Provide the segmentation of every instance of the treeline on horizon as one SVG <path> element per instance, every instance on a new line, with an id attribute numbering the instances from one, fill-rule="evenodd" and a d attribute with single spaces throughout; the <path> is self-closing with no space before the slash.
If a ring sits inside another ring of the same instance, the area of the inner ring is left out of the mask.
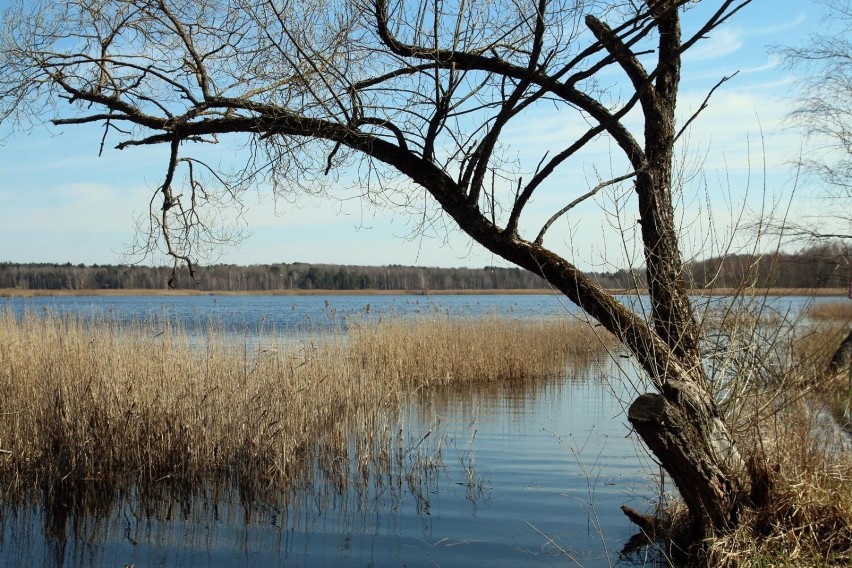
<path id="1" fill-rule="evenodd" d="M 479 269 L 399 266 L 359 266 L 297 263 L 243 266 L 226 264 L 199 267 L 196 283 L 183 270 L 176 287 L 206 291 L 224 291 L 327 290 L 331 291 L 370 290 L 440 291 L 449 290 L 526 290 L 547 288 L 547 284 L 539 277 L 519 268 L 487 267 Z M 798 288 L 829 288 L 846 287 L 852 275 L 850 268 L 851 247 L 845 243 L 832 242 L 806 248 L 798 252 L 769 255 L 730 255 L 691 263 L 687 267 L 687 279 L 694 288 L 734 288 L 742 286 Z M 0 288 L 31 290 L 136 289 L 164 289 L 171 275 L 171 268 L 133 265 L 98 265 L 1 262 L 0 267 Z M 644 272 L 619 270 L 589 274 L 596 282 L 608 289 L 626 289 L 644 286 Z"/>

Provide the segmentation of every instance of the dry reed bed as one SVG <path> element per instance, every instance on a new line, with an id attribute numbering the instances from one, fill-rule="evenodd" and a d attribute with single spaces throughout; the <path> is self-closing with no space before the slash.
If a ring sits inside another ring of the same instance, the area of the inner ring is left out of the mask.
<path id="1" fill-rule="evenodd" d="M 724 406 L 729 423 L 734 429 L 740 449 L 758 479 L 752 492 L 753 507 L 743 512 L 737 530 L 707 543 L 707 565 L 723 567 L 756 566 L 838 566 L 852 564 L 852 445 L 831 418 L 838 404 L 852 404 L 849 377 L 828 374 L 828 361 L 847 332 L 845 326 L 838 325 L 837 308 L 828 303 L 807 314 L 811 318 L 796 323 L 748 321 L 737 315 L 732 335 L 753 347 L 750 357 L 732 361 L 732 376 L 736 377 Z"/>
<path id="2" fill-rule="evenodd" d="M 827 302 L 814 305 L 808 308 L 806 314 L 813 319 L 824 320 L 832 320 L 846 322 L 852 321 L 852 300 L 844 300 L 836 302 Z"/>
<path id="3" fill-rule="evenodd" d="M 757 469 L 759 482 L 753 490 L 754 507 L 741 513 L 741 523 L 736 530 L 709 543 L 707 565 L 720 567 L 765 566 L 806 567 L 831 566 L 846 566 L 852 564 L 852 464 L 849 447 L 837 446 L 840 440 L 823 413 L 816 412 L 808 400 L 801 398 L 778 409 L 776 413 L 755 423 L 751 444 L 740 444 L 751 467 Z"/>
<path id="4" fill-rule="evenodd" d="M 166 480 L 190 485 L 223 480 L 241 487 L 282 487 L 300 479 L 317 459 L 331 472 L 350 460 L 350 444 L 353 434 L 367 453 L 357 459 L 388 459 L 401 435 L 400 426 L 387 418 L 406 398 L 424 388 L 445 385 L 471 390 L 478 383 L 511 380 L 531 381 L 566 374 L 566 360 L 587 362 L 604 350 L 590 325 L 567 321 L 467 320 L 351 322 L 348 335 L 329 331 L 292 347 L 245 348 L 212 332 L 200 338 L 165 325 L 155 328 L 31 315 L 18 318 L 7 312 L 0 314 L 0 395 L 4 404 L 0 416 L 0 476 L 5 494 L 21 494 L 34 487 L 62 483 L 63 487 L 92 481 L 153 485 Z M 385 441 L 376 451 L 374 440 Z"/>

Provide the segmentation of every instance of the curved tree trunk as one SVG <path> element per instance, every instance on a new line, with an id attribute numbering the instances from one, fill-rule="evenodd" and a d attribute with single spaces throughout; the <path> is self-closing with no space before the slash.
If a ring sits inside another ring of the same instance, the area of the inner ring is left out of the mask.
<path id="1" fill-rule="evenodd" d="M 518 45 L 507 46 L 489 20 L 478 30 L 464 30 L 465 16 L 458 13 L 452 26 L 437 25 L 440 18 L 451 15 L 452 4 L 434 4 L 435 31 L 403 26 L 400 38 L 394 34 L 393 24 L 407 13 L 401 1 L 371 0 L 350 24 L 356 28 L 372 18 L 376 27 L 363 34 L 333 24 L 329 36 L 341 39 L 316 63 L 326 46 L 301 45 L 285 15 L 264 1 L 256 13 L 247 2 L 235 16 L 242 26 L 271 25 L 261 52 L 251 37 L 226 28 L 231 19 L 200 22 L 193 19 L 213 16 L 171 10 L 169 2 L 140 2 L 121 18 L 79 0 L 62 4 L 86 14 L 54 29 L 33 17 L 34 32 L 15 31 L 8 42 L 15 47 L 5 93 L 13 108 L 40 93 L 75 103 L 76 115 L 54 119 L 56 125 L 97 123 L 125 137 L 117 148 L 163 143 L 171 149 L 160 194 L 163 209 L 152 208 L 152 230 L 160 231 L 169 256 L 192 267 L 193 238 L 209 237 L 196 217 L 196 191 L 206 192 L 193 178 L 192 161 L 183 156 L 190 144 L 229 134 L 246 134 L 269 147 L 271 174 L 286 176 L 315 160 L 311 174 L 336 168 L 338 148 L 344 147 L 382 164 L 426 190 L 460 229 L 493 253 L 539 275 L 619 338 L 640 364 L 657 392 L 640 396 L 630 407 L 627 418 L 676 483 L 693 517 L 696 539 L 731 527 L 749 490 L 745 469 L 710 391 L 700 352 L 699 333 L 687 295 L 672 196 L 674 147 L 679 133 L 675 114 L 683 53 L 751 1 L 716 0 L 709 16 L 682 43 L 680 14 L 692 1 L 676 0 L 600 3 L 568 2 L 560 9 L 547 0 L 533 0 L 504 30 L 519 30 Z M 573 263 L 541 244 L 550 225 L 596 189 L 556 212 L 532 240 L 522 237 L 520 217 L 536 191 L 567 159 L 581 160 L 580 150 L 605 135 L 622 151 L 627 172 L 606 184 L 634 178 L 651 309 L 650 321 L 643 319 L 589 279 Z M 504 126 L 524 119 L 526 108 L 545 101 L 580 113 L 585 132 L 549 158 L 547 150 L 525 186 L 519 177 L 516 191 L 487 191 L 487 174 L 502 171 L 505 160 L 494 155 Z M 110 38 L 126 33 L 149 40 L 170 63 L 138 56 L 132 42 L 105 40 L 96 57 L 63 51 L 66 46 L 87 45 L 103 35 L 100 28 L 78 30 L 80 23 L 104 17 L 116 27 Z M 618 69 L 630 86 L 623 102 L 612 102 L 597 73 Z M 177 167 L 190 167 L 187 182 L 192 204 L 187 211 L 172 190 Z M 377 60 L 368 66 L 348 57 L 347 38 L 363 35 L 365 44 L 352 53 Z M 219 62 L 219 51 L 253 61 L 251 73 Z M 332 150 L 319 146 L 318 159 L 304 148 L 305 139 L 332 143 Z M 582 47 L 589 35 L 565 31 L 584 22 L 595 39 Z M 264 56 L 277 61 L 292 51 L 297 62 L 287 59 L 280 65 L 262 65 Z M 243 187 L 251 165 L 222 195 Z M 640 113 L 645 123 L 640 136 L 630 129 Z M 448 144 L 441 161 L 434 157 L 439 144 Z M 26 111 L 54 106 L 26 102 Z M 428 3 L 420 3 L 416 13 L 424 20 Z M 466 133 L 453 133 L 453 122 Z M 426 96 L 412 97 L 422 87 Z M 450 39 L 445 31 L 460 30 Z"/>
<path id="2" fill-rule="evenodd" d="M 631 424 L 674 481 L 692 516 L 692 537 L 697 540 L 730 527 L 735 523 L 739 507 L 747 493 L 749 484 L 744 473 L 745 468 L 709 388 L 699 348 L 699 334 L 687 293 L 672 200 L 674 145 L 677 136 L 675 114 L 680 73 L 680 21 L 677 2 L 648 2 L 655 14 L 660 32 L 657 77 L 640 98 L 645 118 L 645 162 L 636 184 L 654 331 L 667 348 L 636 354 L 660 392 L 640 395 L 629 407 L 628 418 Z M 618 59 L 627 72 L 637 64 L 624 55 Z M 615 57 L 620 52 L 610 49 Z"/>
<path id="3" fill-rule="evenodd" d="M 732 443 L 727 429 L 715 411 L 715 406 L 709 396 L 688 388 L 678 392 L 681 396 L 679 403 L 673 403 L 662 395 L 651 393 L 640 395 L 631 405 L 628 412 L 629 421 L 675 483 L 692 516 L 691 538 L 694 542 L 733 526 L 743 498 L 746 494 L 747 483 L 740 472 L 744 472 L 741 459 Z"/>

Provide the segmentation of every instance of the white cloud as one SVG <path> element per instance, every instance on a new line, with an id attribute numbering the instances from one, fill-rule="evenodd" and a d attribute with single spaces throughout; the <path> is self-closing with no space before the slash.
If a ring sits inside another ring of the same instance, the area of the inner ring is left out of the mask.
<path id="1" fill-rule="evenodd" d="M 0 185 L 0 260 L 13 254 L 20 260 L 44 260 L 49 253 L 74 262 L 109 262 L 133 236 L 133 212 L 145 212 L 151 193 L 165 173 L 165 148 L 132 148 L 122 152 L 109 149 L 98 159 L 99 129 L 71 129 L 61 136 L 36 135 L 18 137 L 0 149 L 0 169 L 5 173 Z M 715 31 L 686 54 L 679 108 L 681 124 L 699 107 L 710 87 L 721 77 L 741 68 L 740 76 L 722 86 L 688 132 L 687 162 L 702 165 L 713 192 L 720 195 L 728 184 L 742 195 L 746 186 L 770 185 L 772 191 L 783 189 L 791 177 L 786 165 L 800 147 L 797 133 L 782 127 L 788 104 L 781 98 L 790 82 L 767 55 L 762 41 L 794 41 L 811 9 L 790 1 L 750 5 L 727 26 Z M 456 233 L 450 233 L 447 249 L 442 238 L 405 241 L 418 215 L 372 207 L 359 200 L 342 201 L 304 196 L 293 203 L 282 201 L 276 205 L 267 197 L 259 201 L 249 194 L 250 207 L 244 218 L 253 235 L 240 248 L 228 252 L 222 261 L 236 262 L 307 261 L 460 265 L 496 264 L 492 256 Z M 530 206 L 531 221 L 526 225 L 533 232 L 550 214 L 595 181 L 594 165 L 601 169 L 601 176 L 624 174 L 619 151 L 603 142 L 593 145 L 571 164 L 559 169 Z M 575 113 L 556 113 L 548 105 L 539 113 L 527 113 L 519 126 L 506 131 L 508 139 L 531 170 L 548 149 L 553 154 L 587 130 Z M 570 250 L 589 251 L 609 260 L 619 258 L 619 243 L 605 243 L 601 233 L 607 216 L 590 204 L 574 212 L 582 216 L 551 230 L 547 242 Z M 233 159 L 237 143 L 198 148 L 213 159 Z M 687 199 L 687 217 L 706 213 Z M 630 116 L 625 120 L 641 140 L 641 124 Z M 622 73 L 613 67 L 605 79 L 622 80 Z M 625 212 L 624 223 L 636 222 L 632 209 Z M 732 217 L 724 212 L 725 198 L 718 219 Z M 705 232 L 707 225 L 694 224 Z"/>
<path id="2" fill-rule="evenodd" d="M 809 20 L 806 11 L 800 11 L 789 19 L 778 22 L 771 23 L 767 25 L 749 27 L 745 33 L 750 36 L 759 36 L 774 35 L 796 29 Z M 779 10 L 778 14 L 784 16 L 784 10 Z"/>

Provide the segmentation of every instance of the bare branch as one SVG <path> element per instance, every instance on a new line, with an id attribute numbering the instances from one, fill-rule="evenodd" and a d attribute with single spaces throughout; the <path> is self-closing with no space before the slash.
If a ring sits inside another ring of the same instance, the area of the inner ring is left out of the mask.
<path id="1" fill-rule="evenodd" d="M 695 519 L 697 539 L 732 527 L 749 491 L 731 435 L 712 396 L 702 358 L 700 337 L 685 285 L 673 189 L 674 142 L 679 137 L 675 117 L 683 52 L 748 4 L 748 0 L 704 0 L 718 7 L 683 43 L 680 14 L 688 0 L 649 0 L 645 2 L 577 2 L 549 0 L 422 2 L 367 0 L 346 3 L 207 0 L 189 5 L 161 0 L 70 0 L 43 6 L 47 16 L 18 21 L 0 32 L 0 117 L 42 113 L 59 126 L 98 123 L 119 136 L 117 148 L 169 143 L 170 152 L 163 182 L 152 197 L 147 247 L 164 248 L 177 269 L 184 264 L 194 276 L 197 247 L 216 238 L 203 214 L 206 207 L 235 202 L 246 188 L 273 186 L 273 193 L 303 190 L 315 194 L 332 186 L 322 181 L 337 165 L 356 165 L 355 193 L 417 212 L 422 224 L 450 222 L 490 252 L 542 277 L 621 340 L 642 367 L 659 394 L 642 395 L 631 407 L 628 418 L 673 477 Z M 563 254 L 542 245 L 557 219 L 605 187 L 634 178 L 641 245 L 651 305 L 650 316 L 634 312 L 586 276 Z M 613 146 L 632 172 L 600 184 L 549 215 L 533 243 L 518 234 L 521 215 L 555 172 L 599 138 Z M 524 152 L 506 132 L 539 109 L 556 109 L 558 120 L 579 125 L 578 136 L 534 152 Z M 223 165 L 206 185 L 198 157 L 180 155 L 196 148 L 187 142 L 217 141 L 232 133 L 247 146 L 245 165 L 229 171 Z M 617 98 L 623 79 L 609 84 L 604 72 L 617 64 L 628 78 L 626 96 Z M 632 109 L 631 124 L 638 123 L 639 140 L 622 121 Z"/>
<path id="2" fill-rule="evenodd" d="M 543 244 L 544 235 L 554 222 L 566 213 L 584 201 L 592 197 L 604 188 L 621 182 L 636 176 L 638 172 L 632 172 L 598 184 L 589 191 L 572 201 L 548 219 L 548 221 L 544 224 L 534 242 L 537 246 Z"/>
<path id="3" fill-rule="evenodd" d="M 730 75 L 722 77 L 710 90 L 699 107 L 681 127 L 675 136 L 675 140 L 678 140 L 687 129 L 693 121 L 697 118 L 699 114 L 709 106 L 709 100 L 717 89 L 723 84 L 737 75 L 740 71 L 736 71 Z"/>

